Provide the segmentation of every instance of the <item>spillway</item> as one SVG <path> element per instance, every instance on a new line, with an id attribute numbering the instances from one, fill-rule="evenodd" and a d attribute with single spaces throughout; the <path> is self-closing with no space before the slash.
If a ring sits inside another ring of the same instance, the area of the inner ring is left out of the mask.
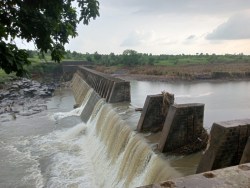
<path id="1" fill-rule="evenodd" d="M 93 173 L 95 187 L 133 187 L 145 185 L 181 176 L 178 172 L 169 165 L 167 161 L 162 156 L 155 154 L 147 142 L 140 135 L 133 131 L 131 129 L 127 124 L 112 108 L 110 104 L 106 103 L 104 99 L 96 97 L 97 95 L 81 78 L 77 73 L 72 80 L 72 89 L 75 94 L 76 102 L 81 104 L 79 108 L 73 110 L 73 112 L 77 112 L 79 113 L 65 112 L 65 116 L 61 115 L 60 117 L 65 117 L 69 115 L 78 115 L 83 116 L 83 121 L 87 121 L 74 127 L 65 134 L 67 138 L 71 135 L 78 135 L 83 131 L 81 146 L 90 161 L 91 170 L 87 170 Z M 87 119 L 84 114 L 91 114 Z M 58 117 L 58 114 L 53 115 Z"/>

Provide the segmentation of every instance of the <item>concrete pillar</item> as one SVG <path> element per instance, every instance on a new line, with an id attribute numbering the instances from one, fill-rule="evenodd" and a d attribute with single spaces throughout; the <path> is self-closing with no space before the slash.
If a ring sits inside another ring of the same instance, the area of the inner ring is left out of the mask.
<path id="1" fill-rule="evenodd" d="M 96 104 L 101 98 L 94 90 L 90 97 L 85 107 L 81 113 L 80 117 L 81 117 L 82 120 L 86 123 L 89 119 L 93 111 Z"/>
<path id="2" fill-rule="evenodd" d="M 162 130 L 165 120 L 169 110 L 170 106 L 174 104 L 174 95 L 167 92 L 162 92 L 162 94 L 154 95 L 148 95 L 144 104 L 140 118 L 137 127 L 137 131 L 140 132 L 150 131 L 151 132 L 157 132 Z"/>
<path id="3" fill-rule="evenodd" d="M 131 100 L 130 91 L 130 83 L 125 81 L 121 82 L 115 82 L 112 89 L 110 97 L 108 101 L 110 103 L 124 102 L 125 101 L 129 102 Z"/>
<path id="4" fill-rule="evenodd" d="M 211 130 L 210 137 L 210 142 L 208 147 L 202 157 L 198 167 L 197 172 L 198 173 L 214 170 L 231 166 L 239 164 L 248 139 L 250 135 L 250 119 L 245 119 L 243 120 L 237 120 L 214 123 Z M 245 151 L 248 152 L 250 151 Z"/>
<path id="5" fill-rule="evenodd" d="M 206 146 L 207 137 L 206 133 L 204 136 L 203 120 L 204 114 L 204 104 L 196 103 L 190 104 L 175 104 L 170 107 L 167 117 L 165 121 L 163 129 L 158 147 L 158 150 L 162 152 L 184 152 L 190 153 L 195 152 L 202 149 Z M 186 148 L 187 151 L 176 151 L 183 147 L 189 145 L 189 143 L 191 148 L 190 151 Z"/>
<path id="6" fill-rule="evenodd" d="M 249 163 L 250 163 L 250 137 L 248 137 L 248 140 L 245 146 L 241 159 L 240 164 Z"/>
<path id="7" fill-rule="evenodd" d="M 154 132 L 161 131 L 163 127 L 166 116 L 162 113 L 163 99 L 163 95 L 159 94 L 160 95 L 148 95 L 144 104 L 143 108 L 137 127 L 137 131 L 139 132 L 143 132 L 147 131 Z"/>

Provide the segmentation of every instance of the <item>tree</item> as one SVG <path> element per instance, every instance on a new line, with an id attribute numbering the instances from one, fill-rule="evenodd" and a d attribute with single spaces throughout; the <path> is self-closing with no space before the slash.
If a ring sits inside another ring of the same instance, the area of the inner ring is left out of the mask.
<path id="1" fill-rule="evenodd" d="M 140 60 L 141 55 L 137 53 L 137 51 L 129 49 L 126 50 L 125 49 L 122 55 L 122 63 L 125 65 L 130 66 L 135 65 L 139 65 L 141 63 Z"/>
<path id="2" fill-rule="evenodd" d="M 0 67 L 7 73 L 14 72 L 18 75 L 22 75 L 25 71 L 23 66 L 31 63 L 28 60 L 28 55 L 26 50 L 19 49 L 14 43 L 15 38 L 20 38 L 28 42 L 33 41 L 37 48 L 41 53 L 45 53 L 50 49 L 52 60 L 60 62 L 63 56 L 64 50 L 64 46 L 68 41 L 70 37 L 76 37 L 77 33 L 76 29 L 78 23 L 82 22 L 87 25 L 91 19 L 95 19 L 99 14 L 99 2 L 96 0 L 77 0 L 77 4 L 75 5 L 73 0 L 1 0 L 0 3 Z M 76 9 L 78 6 L 80 10 L 80 14 L 77 13 Z"/>
<path id="3" fill-rule="evenodd" d="M 96 51 L 93 56 L 94 56 L 94 60 L 97 62 L 99 62 L 101 60 L 102 56 Z"/>

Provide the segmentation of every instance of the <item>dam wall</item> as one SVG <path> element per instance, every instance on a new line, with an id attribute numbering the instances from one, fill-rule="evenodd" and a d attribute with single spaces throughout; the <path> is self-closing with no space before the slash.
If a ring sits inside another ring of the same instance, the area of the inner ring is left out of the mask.
<path id="1" fill-rule="evenodd" d="M 72 89 L 77 104 L 82 110 L 80 114 L 83 121 L 93 129 L 93 137 L 97 137 L 98 141 L 90 139 L 89 145 L 94 142 L 98 143 L 92 148 L 93 158 L 98 158 L 96 163 L 104 169 L 109 169 L 110 177 L 115 178 L 113 183 L 101 187 L 132 187 L 151 184 L 144 187 L 194 187 L 194 185 L 216 185 L 219 180 L 219 185 L 226 186 L 228 182 L 235 185 L 241 185 L 241 183 L 231 177 L 238 177 L 239 174 L 245 178 L 242 185 L 249 185 L 250 179 L 249 155 L 250 145 L 250 119 L 242 120 L 214 123 L 211 132 L 208 146 L 202 158 L 197 170 L 199 174 L 182 178 L 168 180 L 180 176 L 176 170 L 169 166 L 168 162 L 156 155 L 144 139 L 134 132 L 129 127 L 116 112 L 112 111 L 108 103 L 112 103 L 112 101 L 126 102 L 130 101 L 130 88 L 129 83 L 109 77 L 104 74 L 94 71 L 84 67 L 80 67 L 72 80 Z M 181 148 L 188 143 L 193 143 L 204 148 L 206 142 L 200 141 L 208 139 L 202 135 L 204 130 L 203 126 L 204 104 L 197 103 L 187 104 L 174 104 L 170 106 L 166 116 L 157 119 L 162 114 L 161 107 L 162 96 L 158 95 L 148 97 L 144 106 L 144 116 L 142 112 L 142 122 L 148 118 L 152 121 L 149 126 L 143 123 L 146 129 L 154 125 L 158 122 L 162 131 L 158 145 L 158 150 L 162 152 L 167 153 Z M 243 164 L 238 166 L 210 172 L 210 170 L 214 170 L 239 164 Z M 152 184 L 156 182 L 164 182 L 162 184 Z M 152 119 L 154 115 L 158 116 L 156 119 Z M 117 91 L 118 95 L 114 95 Z M 164 123 L 162 127 L 162 120 Z"/>
<path id="2" fill-rule="evenodd" d="M 195 152 L 200 151 L 206 147 L 207 139 L 206 135 L 204 138 L 203 118 L 204 120 L 204 104 L 198 103 L 192 103 L 188 104 L 175 104 L 170 107 L 168 114 L 165 121 L 161 137 L 159 143 L 158 147 L 159 151 L 164 152 L 172 152 L 178 150 L 183 147 L 190 144 L 190 143 L 194 143 L 194 148 L 190 151 Z"/>
<path id="3" fill-rule="evenodd" d="M 117 78 L 114 78 L 108 75 L 92 70 L 82 66 L 80 66 L 79 68 L 78 66 L 77 74 L 81 76 L 81 77 L 90 87 L 94 89 L 96 93 L 100 95 L 100 97 L 104 98 L 108 103 L 129 102 L 130 102 L 131 98 L 130 93 L 130 82 L 125 81 Z"/>
<path id="4" fill-rule="evenodd" d="M 71 83 L 71 87 L 75 98 L 76 104 L 73 106 L 77 107 L 81 106 L 86 98 L 88 99 L 81 113 L 81 119 L 86 123 L 89 119 L 94 109 L 94 105 L 102 98 L 106 100 L 105 101 L 109 103 L 126 102 L 130 102 L 130 83 L 119 79 L 113 78 L 109 76 L 84 67 L 78 67 L 77 72 L 73 76 Z M 91 89 L 91 94 L 89 98 L 85 96 L 87 96 Z"/>
<path id="5" fill-rule="evenodd" d="M 250 162 L 249 153 L 250 150 L 248 140 L 250 136 L 250 119 L 245 119 L 243 120 L 237 120 L 214 123 L 211 130 L 210 137 L 210 141 L 207 149 L 203 155 L 198 167 L 197 173 L 209 171 L 236 165 L 240 164 L 241 160 L 245 162 Z"/>
<path id="6" fill-rule="evenodd" d="M 165 120 L 169 110 L 170 106 L 174 104 L 174 95 L 167 92 L 162 92 L 161 94 L 155 95 L 148 95 L 144 104 L 141 115 L 139 121 L 137 125 L 137 131 L 140 132 L 157 132 L 162 131 Z"/>
<path id="7" fill-rule="evenodd" d="M 162 112 L 163 102 L 162 104 L 163 98 L 164 97 L 160 94 L 158 95 L 148 95 L 144 104 L 142 111 L 137 127 L 137 131 L 140 132 L 145 132 L 149 131 L 150 132 L 154 132 L 161 131 L 163 127 L 164 122 L 166 117 L 165 116 Z"/>
<path id="8" fill-rule="evenodd" d="M 242 164 L 250 162 L 250 135 L 247 140 L 247 142 L 244 149 L 241 159 L 240 164 Z"/>
<path id="9" fill-rule="evenodd" d="M 80 124 L 81 128 L 78 128 L 79 125 L 76 126 L 79 131 L 78 135 L 82 134 L 83 139 L 82 144 L 86 152 L 88 157 L 91 161 L 93 166 L 94 171 L 97 178 L 97 187 L 123 187 L 127 188 L 150 184 L 181 176 L 182 175 L 169 165 L 168 161 L 163 158 L 159 155 L 155 154 L 150 146 L 141 135 L 135 133 L 131 128 L 121 117 L 117 112 L 113 110 L 112 105 L 106 102 L 105 98 L 101 98 L 98 93 L 83 80 L 82 76 L 77 72 L 73 77 L 71 86 L 74 95 L 79 107 L 72 111 L 80 110 L 79 114 L 85 123 Z"/>
<path id="10" fill-rule="evenodd" d="M 250 182 L 250 163 L 246 163 L 246 164 L 239 165 L 222 169 L 218 170 L 211 171 L 194 175 L 187 176 L 181 178 L 173 179 L 159 183 L 145 186 L 141 186 L 141 188 L 194 188 L 198 187 L 203 188 L 212 188 L 210 187 L 217 188 L 249 188 Z"/>

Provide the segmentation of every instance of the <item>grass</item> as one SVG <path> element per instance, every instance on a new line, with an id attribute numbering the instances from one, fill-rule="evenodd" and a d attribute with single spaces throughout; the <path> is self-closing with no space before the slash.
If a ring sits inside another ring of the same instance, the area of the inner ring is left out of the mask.
<path id="1" fill-rule="evenodd" d="M 202 79 L 239 79 L 250 78 L 250 63 L 222 63 L 214 64 L 206 63 L 188 64 L 170 65 L 147 65 L 132 67 L 119 67 L 115 66 L 109 67 L 101 66 L 97 66 L 96 69 L 101 72 L 112 74 L 124 68 L 128 74 L 135 75 L 141 75 L 158 76 L 166 78 L 175 79 L 189 80 Z"/>
<path id="2" fill-rule="evenodd" d="M 1 68 L 0 70 L 0 84 L 3 84 L 17 78 L 15 74 L 14 73 L 6 74 Z"/>
<path id="3" fill-rule="evenodd" d="M 242 55 L 243 56 L 237 55 L 193 55 L 179 55 L 173 56 L 175 55 L 171 55 L 167 57 L 161 57 L 155 64 L 155 65 L 170 66 L 188 65 L 192 65 L 203 64 L 201 65 L 208 64 L 212 64 L 216 63 L 217 64 L 236 63 L 250 63 L 250 56 L 246 56 Z"/>

